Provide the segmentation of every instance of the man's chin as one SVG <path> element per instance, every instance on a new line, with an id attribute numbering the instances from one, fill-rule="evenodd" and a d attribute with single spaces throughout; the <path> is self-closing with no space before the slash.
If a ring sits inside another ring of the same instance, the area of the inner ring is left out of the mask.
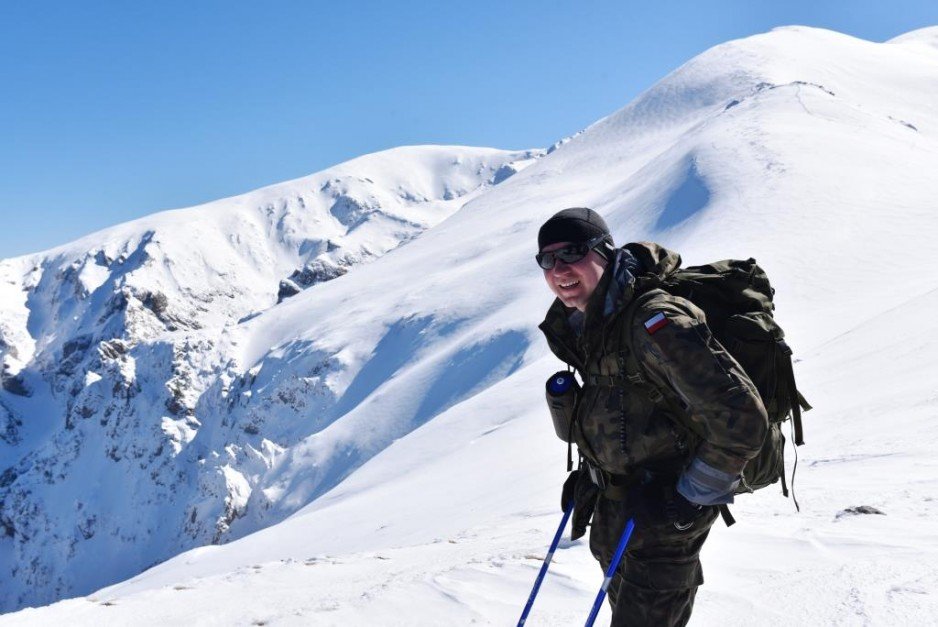
<path id="1" fill-rule="evenodd" d="M 580 309 L 583 303 L 582 299 L 578 298 L 567 298 L 559 297 L 564 306 L 568 308 L 573 308 Z"/>

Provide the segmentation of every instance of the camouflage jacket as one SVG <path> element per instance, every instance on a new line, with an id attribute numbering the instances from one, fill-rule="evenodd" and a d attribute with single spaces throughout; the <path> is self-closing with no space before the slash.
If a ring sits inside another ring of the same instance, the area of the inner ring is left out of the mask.
<path id="1" fill-rule="evenodd" d="M 767 429 L 767 416 L 758 393 L 745 372 L 711 334 L 702 311 L 690 301 L 659 290 L 643 293 L 628 311 L 636 298 L 636 276 L 648 273 L 663 276 L 680 266 L 680 256 L 653 243 L 619 250 L 597 286 L 583 315 L 555 300 L 541 326 L 553 353 L 576 369 L 585 380 L 574 421 L 573 436 L 581 454 L 609 473 L 629 475 L 638 469 L 679 474 L 694 460 L 735 478 L 746 462 L 758 453 Z M 623 376 L 626 370 L 624 353 L 630 345 L 645 374 L 659 389 L 669 391 L 677 402 L 670 406 L 652 401 L 647 385 L 636 384 Z"/>

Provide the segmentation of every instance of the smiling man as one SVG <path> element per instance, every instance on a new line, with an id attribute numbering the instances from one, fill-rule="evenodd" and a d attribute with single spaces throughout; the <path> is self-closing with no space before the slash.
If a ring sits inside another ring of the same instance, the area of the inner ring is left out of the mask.
<path id="1" fill-rule="evenodd" d="M 690 617 L 697 588 L 704 581 L 698 555 L 721 505 L 732 502 L 745 463 L 759 452 L 766 434 L 767 416 L 757 390 L 741 367 L 712 336 L 702 311 L 690 301 L 653 287 L 680 266 L 680 256 L 653 243 L 633 243 L 617 249 L 604 219 L 588 208 L 571 208 L 558 212 L 539 229 L 537 262 L 551 291 L 557 297 L 540 327 L 555 355 L 578 372 L 583 382 L 570 416 L 569 440 L 577 445 L 580 463 L 565 482 L 561 500 L 562 510 L 575 500 L 573 538 L 582 536 L 591 517 L 590 550 L 606 569 L 629 517 L 636 522 L 634 534 L 609 588 L 613 625 L 685 625 Z"/>
<path id="2" fill-rule="evenodd" d="M 551 289 L 566 307 L 584 311 L 589 297 L 595 289 L 608 263 L 608 249 L 612 241 L 607 234 L 601 234 L 583 243 L 561 242 L 548 245 L 541 250 L 541 254 L 551 253 L 562 260 L 565 254 L 569 259 L 570 255 L 583 257 L 580 263 L 554 263 L 550 269 L 545 270 L 545 276 Z"/>

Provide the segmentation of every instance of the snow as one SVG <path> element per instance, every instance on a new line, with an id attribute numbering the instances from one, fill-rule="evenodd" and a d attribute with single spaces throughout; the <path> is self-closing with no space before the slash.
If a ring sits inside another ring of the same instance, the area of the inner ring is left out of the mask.
<path id="1" fill-rule="evenodd" d="M 94 372 L 90 371 L 85 374 L 85 387 L 90 386 L 98 381 L 102 380 L 102 376 Z"/>
<path id="2" fill-rule="evenodd" d="M 543 380 L 558 367 L 535 329 L 552 298 L 533 260 L 537 227 L 564 206 L 592 206 L 606 216 L 617 241 L 652 239 L 681 252 L 687 265 L 728 257 L 757 257 L 777 288 L 777 315 L 795 352 L 799 387 L 816 408 L 807 414 L 795 485 L 801 513 L 773 487 L 737 499 L 734 528 L 715 527 L 702 555 L 707 582 L 698 593 L 692 625 L 928 624 L 938 615 L 938 535 L 935 531 L 938 435 L 930 426 L 938 412 L 935 246 L 938 151 L 938 56 L 931 28 L 878 44 L 819 29 L 790 27 L 716 47 L 685 64 L 631 103 L 546 153 L 504 155 L 483 180 L 511 162 L 516 174 L 493 185 L 464 173 L 441 182 L 452 165 L 467 164 L 476 149 L 413 149 L 357 159 L 316 182 L 362 180 L 364 164 L 382 181 L 336 214 L 300 215 L 273 202 L 273 217 L 250 228 L 277 232 L 266 249 L 242 242 L 249 274 L 297 255 L 303 239 L 276 222 L 304 224 L 308 234 L 352 224 L 415 162 L 425 164 L 418 179 L 405 178 L 412 197 L 461 194 L 459 205 L 396 248 L 382 242 L 384 217 L 372 222 L 366 242 L 384 253 L 338 278 L 314 285 L 277 305 L 271 295 L 196 315 L 216 324 L 168 342 L 167 324 L 148 314 L 136 321 L 138 346 L 112 365 L 117 371 L 134 362 L 133 376 L 99 375 L 144 388 L 129 403 L 165 404 L 174 383 L 184 411 L 175 416 L 132 414 L 128 428 L 170 439 L 178 449 L 148 465 L 192 476 L 169 493 L 153 491 L 148 474 L 121 474 L 159 502 L 135 519 L 127 501 L 96 465 L 82 467 L 103 484 L 83 489 L 79 480 L 57 484 L 46 499 L 84 497 L 85 507 L 111 516 L 142 537 L 119 544 L 95 538 L 71 561 L 51 565 L 84 575 L 114 547 L 136 547 L 150 557 L 178 555 L 143 572 L 108 572 L 113 585 L 83 597 L 0 616 L 0 624 L 381 624 L 385 625 L 510 624 L 517 619 L 561 513 L 557 510 L 566 446 L 554 437 L 542 396 Z M 231 268 L 213 247 L 231 234 L 247 237 L 239 207 L 265 207 L 277 186 L 199 210 L 217 220 L 211 230 L 191 230 L 199 244 L 169 245 L 168 235 L 149 238 L 151 266 L 173 269 L 145 276 L 149 290 L 171 293 L 168 281 L 231 290 L 225 273 L 186 275 L 184 260 Z M 585 543 L 563 540 L 528 624 L 567 625 L 585 619 L 602 576 Z M 146 233 L 179 232 L 179 225 L 154 227 L 146 219 L 115 228 L 128 243 L 101 248 L 99 235 L 62 248 L 80 256 L 89 250 L 138 251 Z M 81 450 L 115 443 L 80 422 L 88 437 Z M 51 298 L 31 319 L 74 311 Z M 60 329 L 58 339 L 33 335 L 46 348 L 76 336 Z M 0 560 L 17 559 L 9 537 L 0 539 Z M 96 418 L 107 401 L 80 397 Z M 127 305 L 151 312 L 143 299 L 131 293 Z M 857 506 L 873 506 L 885 515 L 848 513 Z M 43 438 L 24 438 L 7 460 Z M 11 301 L 11 329 L 23 308 Z M 71 500 L 59 516 L 76 519 Z"/>
<path id="3" fill-rule="evenodd" d="M 921 50 L 925 54 L 933 54 L 934 48 L 938 48 L 938 26 L 932 26 L 909 32 L 887 41 L 886 43 L 907 45 L 912 46 L 922 46 L 933 50 Z"/>
<path id="4" fill-rule="evenodd" d="M 188 548 L 228 539 L 233 523 L 244 517 L 247 504 L 263 475 L 286 448 L 308 433 L 307 415 L 333 397 L 326 386 L 335 373 L 331 356 L 317 368 L 302 349 L 284 356 L 284 364 L 295 363 L 303 372 L 283 372 L 274 353 L 263 364 L 243 363 L 239 343 L 251 344 L 240 324 L 354 270 L 407 243 L 487 189 L 504 183 L 503 168 L 537 159 L 541 152 L 437 146 L 400 148 L 366 156 L 307 177 L 194 208 L 169 211 L 102 231 L 49 251 L 0 262 L 0 358 L 4 367 L 0 402 L 0 513 L 4 584 L 0 589 L 0 609 L 45 603 L 119 581 Z M 73 477 L 107 477 L 120 487 L 102 499 L 96 482 L 69 481 Z M 89 523 L 76 529 L 74 512 L 46 504 L 62 498 L 77 505 Z M 105 553 L 113 553 L 107 564 L 99 563 Z"/>

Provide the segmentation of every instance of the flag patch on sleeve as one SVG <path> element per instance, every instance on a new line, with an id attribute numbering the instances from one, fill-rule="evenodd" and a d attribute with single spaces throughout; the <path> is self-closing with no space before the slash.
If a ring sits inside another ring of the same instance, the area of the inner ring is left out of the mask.
<path id="1" fill-rule="evenodd" d="M 669 323 L 669 319 L 665 316 L 663 312 L 659 312 L 644 322 L 644 325 L 649 334 L 654 334 Z"/>

